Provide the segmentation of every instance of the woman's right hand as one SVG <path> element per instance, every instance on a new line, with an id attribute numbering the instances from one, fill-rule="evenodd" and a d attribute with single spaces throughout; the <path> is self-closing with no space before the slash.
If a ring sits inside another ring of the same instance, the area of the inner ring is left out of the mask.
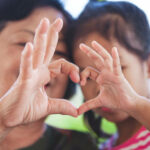
<path id="1" fill-rule="evenodd" d="M 38 120 L 50 114 L 62 114 L 74 116 L 77 116 L 77 110 L 69 101 L 62 99 L 56 99 L 48 97 L 45 90 L 44 86 L 52 79 L 51 71 L 54 75 L 54 69 L 59 70 L 55 75 L 59 74 L 63 70 L 67 70 L 66 74 L 67 73 L 71 78 L 74 82 L 79 82 L 79 72 L 78 68 L 74 65 L 63 60 L 61 60 L 51 63 L 50 62 L 55 51 L 58 39 L 58 35 L 63 25 L 62 19 L 57 19 L 54 23 L 50 24 L 48 19 L 44 18 L 40 23 L 36 30 L 33 44 L 31 43 L 27 43 L 23 51 L 21 56 L 20 73 L 16 81 L 9 90 L 0 100 L 0 132 L 4 128 L 8 128 L 13 127 L 24 124 L 30 123 Z"/>

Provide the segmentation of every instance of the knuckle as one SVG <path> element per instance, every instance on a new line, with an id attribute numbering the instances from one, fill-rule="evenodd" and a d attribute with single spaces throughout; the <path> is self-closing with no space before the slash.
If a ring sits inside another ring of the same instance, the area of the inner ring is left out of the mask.
<path id="1" fill-rule="evenodd" d="M 80 67 L 76 66 L 75 65 L 77 72 L 79 72 L 79 68 Z"/>
<path id="2" fill-rule="evenodd" d="M 89 66 L 84 69 L 85 72 L 89 72 L 91 69 L 91 67 Z"/>
<path id="3" fill-rule="evenodd" d="M 66 63 L 67 62 L 64 58 L 60 58 L 59 61 L 62 63 Z"/>

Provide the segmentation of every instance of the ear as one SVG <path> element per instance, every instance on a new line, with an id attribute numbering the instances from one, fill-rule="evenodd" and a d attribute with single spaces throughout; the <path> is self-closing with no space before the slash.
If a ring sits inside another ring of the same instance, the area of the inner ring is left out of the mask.
<path id="1" fill-rule="evenodd" d="M 149 79 L 150 77 L 150 55 L 147 60 L 147 73 Z"/>

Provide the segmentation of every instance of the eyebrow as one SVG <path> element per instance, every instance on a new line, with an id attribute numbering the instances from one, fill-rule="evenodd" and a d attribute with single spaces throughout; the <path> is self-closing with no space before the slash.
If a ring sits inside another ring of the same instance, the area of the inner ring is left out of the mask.
<path id="1" fill-rule="evenodd" d="M 32 31 L 27 29 L 22 29 L 24 30 L 20 30 L 20 31 L 29 33 L 30 34 L 33 36 L 36 34 Z"/>

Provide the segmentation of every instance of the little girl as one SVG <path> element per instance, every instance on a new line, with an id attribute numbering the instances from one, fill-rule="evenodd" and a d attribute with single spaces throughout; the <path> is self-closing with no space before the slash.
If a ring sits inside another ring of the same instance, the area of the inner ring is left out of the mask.
<path id="1" fill-rule="evenodd" d="M 99 149 L 111 149 L 116 150 L 120 149 L 127 150 L 147 149 L 150 148 L 150 132 L 139 122 L 132 117 L 136 115 L 129 108 L 138 107 L 138 104 L 133 101 L 140 97 L 139 95 L 149 98 L 148 81 L 150 68 L 149 64 L 150 42 L 150 34 L 149 25 L 144 12 L 132 4 L 125 2 L 95 2 L 93 3 L 89 3 L 82 13 L 77 21 L 76 28 L 74 29 L 73 50 L 73 55 L 75 63 L 84 71 L 81 74 L 81 81 L 82 89 L 86 102 L 79 109 L 79 114 L 91 109 L 96 114 L 105 118 L 117 124 L 118 133 L 112 136 L 105 142 L 99 145 Z M 80 43 L 80 49 L 78 46 Z M 142 123 L 142 117 L 141 120 L 139 119 Z"/>

